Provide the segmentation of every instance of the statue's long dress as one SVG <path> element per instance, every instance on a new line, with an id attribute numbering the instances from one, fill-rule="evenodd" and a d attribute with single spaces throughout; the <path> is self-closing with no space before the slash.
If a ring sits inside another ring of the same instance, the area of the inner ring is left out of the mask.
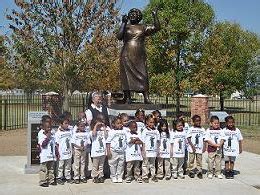
<path id="1" fill-rule="evenodd" d="M 124 45 L 121 52 L 120 63 L 120 73 L 122 85 L 122 89 L 125 90 L 140 92 L 148 91 L 149 87 L 148 78 L 147 66 L 146 62 L 145 41 L 145 37 L 154 33 L 156 28 L 153 26 L 148 26 L 141 24 L 137 24 L 133 25 L 129 24 L 126 27 L 125 32 L 123 37 Z"/>

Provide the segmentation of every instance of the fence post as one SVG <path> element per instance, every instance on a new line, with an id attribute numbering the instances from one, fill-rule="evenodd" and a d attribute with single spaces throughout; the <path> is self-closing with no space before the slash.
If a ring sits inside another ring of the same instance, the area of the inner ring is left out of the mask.
<path id="1" fill-rule="evenodd" d="M 2 95 L 0 95 L 0 130 L 2 130 Z"/>
<path id="2" fill-rule="evenodd" d="M 168 95 L 166 95 L 166 105 L 168 106 L 169 101 L 168 100 Z"/>
<path id="3" fill-rule="evenodd" d="M 8 122 L 7 117 L 8 117 L 7 110 L 7 101 L 5 98 L 4 103 L 4 130 L 7 130 L 7 120 Z"/>
<path id="4" fill-rule="evenodd" d="M 248 119 L 249 123 L 249 126 L 251 126 L 251 102 L 254 100 L 249 100 L 249 121 Z"/>
<path id="5" fill-rule="evenodd" d="M 84 112 L 86 108 L 86 102 L 85 97 L 87 96 L 82 95 L 82 102 L 83 100 L 82 104 L 83 102 L 82 106 L 83 104 L 83 110 L 82 108 L 83 112 Z"/>

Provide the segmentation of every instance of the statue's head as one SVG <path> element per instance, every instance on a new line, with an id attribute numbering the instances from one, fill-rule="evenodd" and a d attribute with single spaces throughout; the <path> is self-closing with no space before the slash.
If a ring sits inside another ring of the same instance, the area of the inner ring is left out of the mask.
<path id="1" fill-rule="evenodd" d="M 134 8 L 130 10 L 128 14 L 128 19 L 129 19 L 131 24 L 138 24 L 142 19 L 142 12 L 138 9 Z"/>

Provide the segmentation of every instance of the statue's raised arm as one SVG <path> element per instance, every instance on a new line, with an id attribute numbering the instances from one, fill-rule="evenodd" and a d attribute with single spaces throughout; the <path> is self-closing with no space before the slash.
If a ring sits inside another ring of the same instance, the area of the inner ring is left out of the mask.
<path id="1" fill-rule="evenodd" d="M 153 21 L 153 25 L 147 25 L 146 28 L 145 32 L 148 36 L 153 34 L 157 32 L 161 29 L 160 23 L 158 17 L 158 9 L 154 9 L 156 10 L 152 11 Z"/>
<path id="2" fill-rule="evenodd" d="M 122 18 L 122 23 L 117 34 L 117 38 L 120 40 L 122 40 L 124 35 L 126 26 L 128 21 L 128 16 L 127 15 L 123 15 Z"/>

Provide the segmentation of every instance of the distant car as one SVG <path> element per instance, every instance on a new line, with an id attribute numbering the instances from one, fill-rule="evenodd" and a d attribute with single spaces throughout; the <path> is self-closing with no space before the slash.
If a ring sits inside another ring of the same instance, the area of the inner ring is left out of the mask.
<path id="1" fill-rule="evenodd" d="M 238 100 L 242 99 L 246 99 L 246 97 L 241 95 L 240 96 L 236 96 L 231 99 L 237 99 Z"/>

